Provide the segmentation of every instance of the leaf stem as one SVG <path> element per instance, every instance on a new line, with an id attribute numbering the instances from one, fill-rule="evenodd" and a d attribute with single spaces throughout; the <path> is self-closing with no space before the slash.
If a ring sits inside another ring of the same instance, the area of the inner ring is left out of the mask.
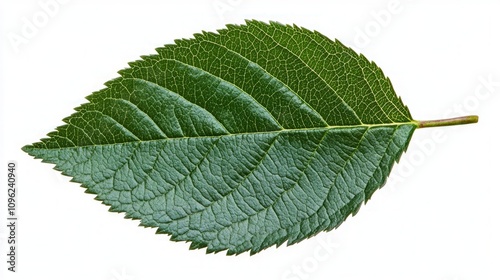
<path id="1" fill-rule="evenodd" d="M 447 119 L 434 120 L 420 121 L 416 121 L 418 126 L 418 128 L 422 128 L 435 127 L 446 126 L 459 125 L 477 123 L 478 121 L 478 116 L 474 115 L 469 115 L 471 116 L 465 116 Z"/>

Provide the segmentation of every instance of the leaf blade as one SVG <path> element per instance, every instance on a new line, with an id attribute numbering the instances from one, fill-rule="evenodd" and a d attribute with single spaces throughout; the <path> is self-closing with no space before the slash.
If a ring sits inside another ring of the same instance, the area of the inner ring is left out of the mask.
<path id="1" fill-rule="evenodd" d="M 49 134 L 50 138 L 23 148 L 30 155 L 56 165 L 56 169 L 71 177 L 114 211 L 125 212 L 127 218 L 141 219 L 141 225 L 158 228 L 158 233 L 169 233 L 172 239 L 192 242 L 191 248 L 207 247 L 207 252 L 227 251 L 229 255 L 249 251 L 253 254 L 273 245 L 293 244 L 320 232 L 337 227 L 350 215 L 355 213 L 385 181 L 392 166 L 406 148 L 417 125 L 379 68 L 336 41 L 331 41 L 318 33 L 295 27 L 249 21 L 245 26 L 230 26 L 218 34 L 206 33 L 195 35 L 195 39 L 178 41 L 159 49 L 157 55 L 148 56 L 130 64 L 130 68 L 120 71 L 121 77 L 106 83 L 108 87 L 88 97 L 89 102 L 79 107 L 73 115 L 65 119 L 66 124 Z M 333 57 L 330 65 L 317 57 Z M 329 67 L 336 73 L 332 75 L 320 71 Z M 357 70 L 346 71 L 347 66 Z"/>

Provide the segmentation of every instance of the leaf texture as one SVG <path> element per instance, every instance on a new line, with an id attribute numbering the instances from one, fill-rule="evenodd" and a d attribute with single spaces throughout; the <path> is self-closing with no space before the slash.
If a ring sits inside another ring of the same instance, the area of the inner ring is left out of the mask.
<path id="1" fill-rule="evenodd" d="M 75 113 L 64 120 L 65 124 L 39 142 L 23 147 L 27 153 L 51 164 L 95 195 L 113 211 L 126 213 L 126 217 L 141 220 L 141 225 L 157 228 L 157 232 L 170 234 L 173 241 L 191 241 L 191 248 L 207 248 L 207 252 L 227 251 L 228 255 L 249 251 L 253 254 L 273 245 L 292 244 L 321 232 L 336 228 L 378 189 L 384 184 L 394 163 L 406 148 L 417 125 L 383 73 L 375 64 L 336 41 L 332 41 L 319 33 L 295 26 L 247 20 L 246 25 L 230 25 L 216 33 L 195 34 L 193 39 L 184 39 L 157 49 L 157 54 L 143 57 L 120 72 L 120 77 L 106 83 L 107 87 L 87 97 L 88 102 L 75 109 Z"/>

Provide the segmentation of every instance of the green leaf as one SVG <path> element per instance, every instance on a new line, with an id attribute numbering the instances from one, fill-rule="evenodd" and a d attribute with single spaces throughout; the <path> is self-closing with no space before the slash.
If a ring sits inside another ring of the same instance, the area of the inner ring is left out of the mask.
<path id="1" fill-rule="evenodd" d="M 157 49 L 158 54 L 146 56 L 130 64 L 130 68 L 120 71 L 121 77 L 106 83 L 107 87 L 87 97 L 88 102 L 75 109 L 75 113 L 64 120 L 65 124 L 37 143 L 23 147 L 27 153 L 51 164 L 95 195 L 113 211 L 126 213 L 127 218 L 140 219 L 143 226 L 158 228 L 157 233 L 168 233 L 174 241 L 191 241 L 191 248 L 207 248 L 208 253 L 226 250 L 229 255 L 248 251 L 255 253 L 273 245 L 293 244 L 318 233 L 336 228 L 350 215 L 355 213 L 385 181 L 394 163 L 408 146 L 412 134 L 416 128 L 439 125 L 435 122 L 420 122 L 413 120 L 408 110 L 395 93 L 389 80 L 375 64 L 336 41 L 332 41 L 319 33 L 295 26 L 248 21 L 246 25 L 230 25 L 216 34 L 204 32 Z"/>

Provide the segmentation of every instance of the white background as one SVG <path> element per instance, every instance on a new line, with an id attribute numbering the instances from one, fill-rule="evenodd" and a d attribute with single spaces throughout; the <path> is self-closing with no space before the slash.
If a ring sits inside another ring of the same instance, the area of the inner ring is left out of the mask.
<path id="1" fill-rule="evenodd" d="M 182 1 L 118 1 L 48 0 L 28 1 L 4 0 L 0 6 L 1 33 L 0 58 L 1 125 L 0 198 L 1 279 L 94 279 L 119 280 L 142 279 L 385 279 L 426 279 L 431 280 L 500 279 L 500 203 L 498 126 L 500 99 L 500 21 L 498 1 L 429 1 L 388 0 L 374 1 L 263 1 L 224 0 Z M 376 193 L 357 215 L 348 219 L 339 229 L 319 235 L 293 246 L 268 249 L 256 255 L 227 256 L 223 253 L 206 255 L 204 250 L 189 251 L 187 243 L 169 241 L 168 235 L 154 235 L 154 230 L 138 227 L 138 221 L 125 220 L 122 214 L 111 213 L 76 184 L 52 169 L 51 165 L 33 159 L 20 150 L 23 145 L 37 141 L 62 123 L 62 119 L 72 113 L 72 109 L 85 101 L 84 97 L 99 89 L 130 61 L 154 52 L 154 48 L 203 30 L 214 31 L 229 23 L 243 23 L 246 18 L 291 23 L 317 30 L 331 38 L 336 38 L 377 63 L 391 79 L 396 91 L 409 107 L 415 119 L 432 119 L 470 114 L 481 116 L 478 125 L 417 130 L 401 163 L 393 171 L 387 185 Z M 18 273 L 6 272 L 6 177 L 8 161 L 16 161 L 18 168 Z"/>

